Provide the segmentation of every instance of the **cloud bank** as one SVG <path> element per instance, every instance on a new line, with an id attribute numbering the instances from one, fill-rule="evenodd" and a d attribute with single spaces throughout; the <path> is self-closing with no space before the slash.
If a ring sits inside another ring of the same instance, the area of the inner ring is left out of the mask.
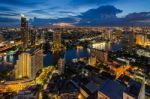
<path id="1" fill-rule="evenodd" d="M 144 25 L 150 25 L 150 12 L 143 12 L 135 13 L 131 13 L 127 15 L 123 18 L 119 18 L 116 16 L 124 11 L 122 10 L 117 8 L 111 5 L 107 5 L 105 6 L 101 6 L 97 8 L 91 9 L 88 10 L 78 15 L 77 16 L 74 12 L 70 11 L 57 11 L 62 14 L 62 17 L 64 14 L 64 17 L 62 18 L 42 18 L 34 18 L 29 20 L 32 25 L 37 26 L 52 25 L 58 23 L 64 22 L 65 23 L 69 23 L 73 24 L 77 26 L 97 26 L 104 25 L 108 26 L 119 25 L 125 26 Z M 6 24 L 6 27 L 9 22 L 9 25 L 19 24 L 19 19 L 11 18 L 11 16 L 15 16 L 19 14 L 15 13 L 9 13 L 11 14 L 4 13 L 0 13 L 0 16 L 10 16 L 10 18 L 0 17 L 0 24 Z M 47 10 L 46 9 L 42 9 L 40 10 L 33 10 L 28 13 L 35 13 L 41 15 L 39 14 L 44 14 L 46 13 L 50 15 L 54 13 L 47 12 Z M 71 14 L 66 17 L 65 16 L 65 15 L 66 14 Z M 56 8 L 53 9 L 57 9 L 57 6 Z M 53 8 L 48 8 L 51 9 Z"/>

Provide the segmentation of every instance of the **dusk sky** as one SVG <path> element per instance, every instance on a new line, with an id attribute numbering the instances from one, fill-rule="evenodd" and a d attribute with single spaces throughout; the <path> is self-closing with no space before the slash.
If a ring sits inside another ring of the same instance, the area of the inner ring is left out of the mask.
<path id="1" fill-rule="evenodd" d="M 116 16 L 121 17 L 122 17 L 130 13 L 137 12 L 149 12 L 150 10 L 150 0 L 0 0 L 0 17 L 17 18 L 19 18 L 19 15 L 22 13 L 26 14 L 29 18 L 37 17 L 40 18 L 60 18 L 64 17 L 80 15 L 81 13 L 93 8 L 96 8 L 103 5 L 110 5 L 114 6 L 119 9 L 123 10 L 123 12 Z"/>

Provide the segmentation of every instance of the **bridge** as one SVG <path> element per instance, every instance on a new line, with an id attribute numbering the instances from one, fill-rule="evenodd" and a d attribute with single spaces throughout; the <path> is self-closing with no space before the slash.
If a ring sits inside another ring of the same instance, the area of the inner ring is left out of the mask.
<path id="1" fill-rule="evenodd" d="M 23 42 L 19 41 L 14 44 L 8 44 L 3 47 L 0 48 L 0 52 L 3 52 L 16 46 L 18 46 L 22 44 L 22 43 Z"/>

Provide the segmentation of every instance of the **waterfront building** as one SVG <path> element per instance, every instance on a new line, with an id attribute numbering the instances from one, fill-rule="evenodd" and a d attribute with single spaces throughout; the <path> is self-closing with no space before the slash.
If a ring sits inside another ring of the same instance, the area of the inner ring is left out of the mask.
<path id="1" fill-rule="evenodd" d="M 92 48 L 100 50 L 106 50 L 106 41 L 100 41 L 102 42 L 98 42 L 91 45 Z"/>
<path id="2" fill-rule="evenodd" d="M 136 37 L 136 44 L 141 46 L 144 47 L 150 46 L 150 39 L 148 39 L 148 35 L 143 34 L 145 35 L 139 34 L 137 34 Z"/>
<path id="3" fill-rule="evenodd" d="M 89 57 L 88 61 L 88 65 L 95 66 L 96 64 L 96 57 Z"/>
<path id="4" fill-rule="evenodd" d="M 43 67 L 43 57 L 42 50 L 34 50 L 36 51 L 23 52 L 19 55 L 19 59 L 18 59 L 16 64 L 15 67 L 15 78 L 18 79 L 28 78 L 29 79 L 34 79 L 36 77 L 36 73 Z"/>
<path id="5" fill-rule="evenodd" d="M 108 52 L 106 51 L 92 48 L 90 49 L 90 53 L 91 55 L 89 56 L 94 57 L 95 57 L 97 62 L 104 62 L 104 63 L 108 61 Z"/>

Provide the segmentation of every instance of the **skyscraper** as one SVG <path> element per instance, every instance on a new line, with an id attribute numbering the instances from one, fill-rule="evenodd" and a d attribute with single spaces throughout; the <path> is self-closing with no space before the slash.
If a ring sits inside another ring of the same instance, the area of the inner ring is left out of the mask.
<path id="1" fill-rule="evenodd" d="M 21 14 L 21 36 L 23 44 L 22 48 L 23 48 L 24 51 L 27 47 L 28 45 L 28 38 L 29 34 L 28 29 L 28 23 L 26 18 L 25 15 Z"/>
<path id="2" fill-rule="evenodd" d="M 34 28 L 30 28 L 29 31 L 29 44 L 30 46 L 35 45 L 36 37 L 36 30 Z"/>
<path id="3" fill-rule="evenodd" d="M 64 58 L 60 58 L 58 61 L 58 69 L 60 74 L 64 73 L 65 63 L 65 59 Z"/>
<path id="4" fill-rule="evenodd" d="M 57 31 L 53 33 L 53 47 L 52 48 L 53 52 L 58 51 L 60 51 L 62 47 L 61 40 L 61 33 Z"/>
<path id="5" fill-rule="evenodd" d="M 149 42 L 148 35 L 138 34 L 136 36 L 136 44 L 141 46 L 145 47 L 149 46 Z"/>
<path id="6" fill-rule="evenodd" d="M 135 45 L 135 34 L 132 30 L 132 32 L 129 32 L 129 47 L 132 49 Z"/>
<path id="7" fill-rule="evenodd" d="M 0 43 L 4 41 L 4 39 L 3 35 L 0 34 Z"/>
<path id="8" fill-rule="evenodd" d="M 19 59 L 18 59 L 16 64 L 15 67 L 15 78 L 18 79 L 28 78 L 29 79 L 34 79 L 36 75 L 36 74 L 43 66 L 43 57 L 42 50 L 34 50 L 36 51 L 23 52 L 20 56 L 19 54 Z"/>

